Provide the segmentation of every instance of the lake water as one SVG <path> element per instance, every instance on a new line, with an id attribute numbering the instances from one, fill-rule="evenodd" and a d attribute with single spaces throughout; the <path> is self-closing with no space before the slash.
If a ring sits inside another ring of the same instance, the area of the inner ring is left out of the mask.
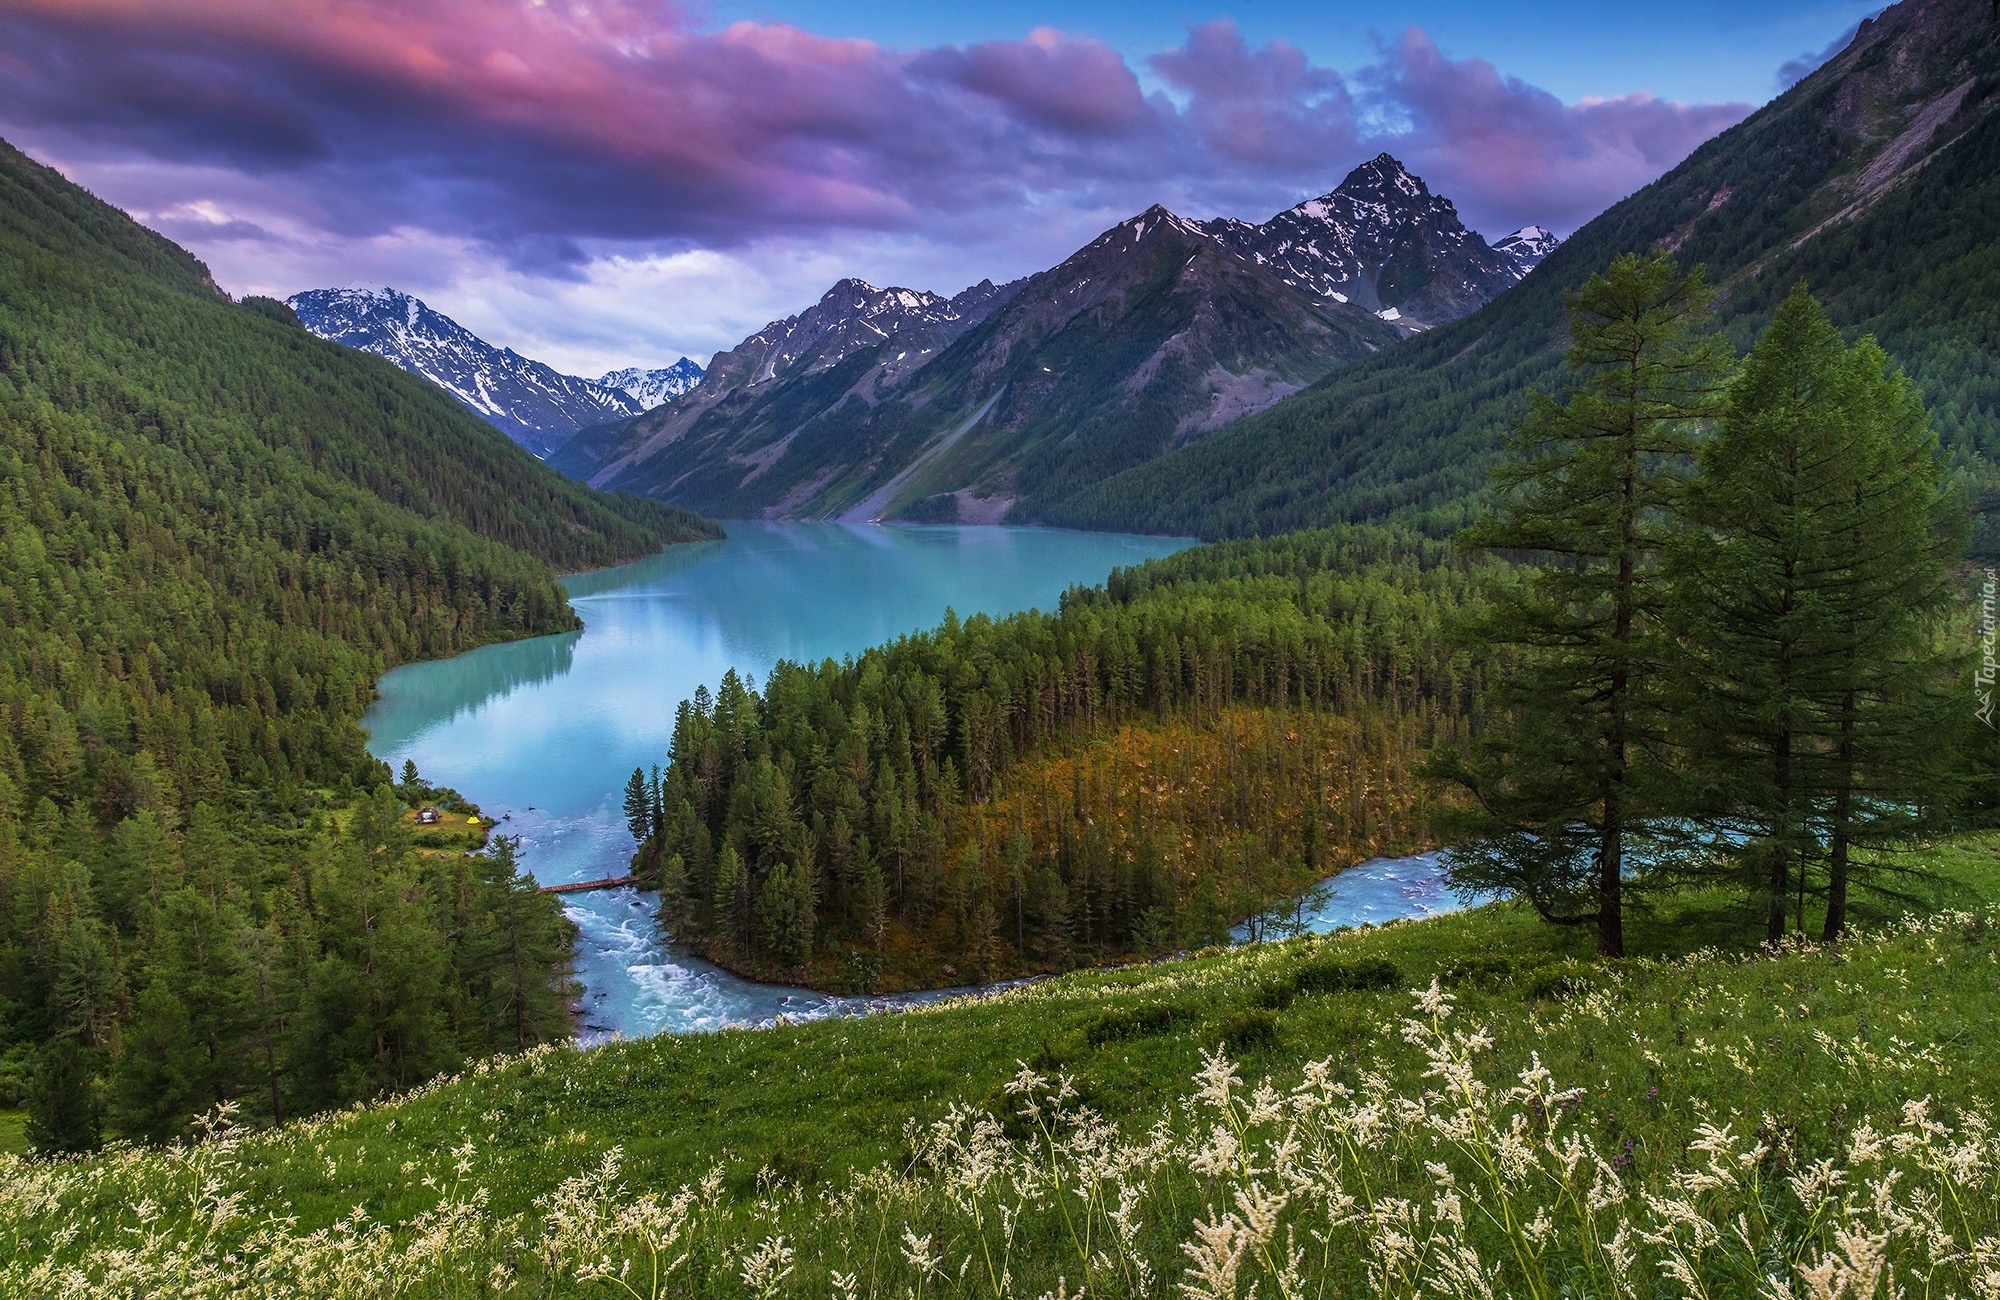
<path id="1" fill-rule="evenodd" d="M 728 541 L 673 547 L 648 560 L 565 580 L 584 631 L 482 648 L 454 658 L 399 667 L 386 675 L 366 719 L 371 751 L 397 769 L 412 758 L 428 781 L 456 788 L 521 839 L 522 864 L 544 885 L 624 874 L 634 847 L 621 811 L 623 785 L 634 767 L 665 762 L 677 705 L 732 666 L 762 682 L 777 661 L 839 658 L 941 621 L 948 606 L 963 616 L 1055 608 L 1065 588 L 1184 548 L 1188 540 L 1041 529 L 731 522 Z M 652 895 L 612 890 L 566 896 L 566 908 L 581 929 L 578 963 L 588 1030 L 637 1036 L 842 1009 L 824 995 L 750 983 L 664 949 L 653 919 Z"/>
<path id="2" fill-rule="evenodd" d="M 621 811 L 623 785 L 633 768 L 665 761 L 677 705 L 732 666 L 762 682 L 776 661 L 839 658 L 940 621 L 948 605 L 962 615 L 1053 608 L 1068 585 L 1100 583 L 1112 569 L 1180 550 L 1186 540 L 1037 529 L 756 523 L 730 523 L 728 541 L 676 547 L 646 561 L 565 580 L 584 631 L 477 649 L 451 659 L 404 666 L 386 674 L 365 721 L 373 753 L 396 768 L 413 759 L 427 780 L 458 789 L 521 841 L 521 862 L 544 885 L 624 875 L 634 847 Z M 627 888 L 567 895 L 565 909 L 580 928 L 578 959 L 587 1035 L 704 1031 L 725 1025 L 853 1013 L 912 1000 L 837 998 L 811 991 L 756 984 L 667 950 L 654 919 L 654 896 Z M 1282 919 L 1313 931 L 1447 910 L 1457 905 L 1442 888 L 1434 854 L 1365 863 L 1339 875 Z"/>

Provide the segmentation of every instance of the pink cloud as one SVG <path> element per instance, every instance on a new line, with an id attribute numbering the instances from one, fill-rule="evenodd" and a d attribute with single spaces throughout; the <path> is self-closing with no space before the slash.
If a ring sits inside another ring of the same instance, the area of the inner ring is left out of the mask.
<path id="1" fill-rule="evenodd" d="M 1479 222 L 1573 224 L 1664 170 L 1702 139 L 1744 115 L 1746 106 L 1681 106 L 1636 96 L 1569 106 L 1476 60 L 1451 61 L 1414 30 L 1350 82 L 1283 43 L 1249 46 L 1227 22 L 1192 28 L 1184 46 L 1148 60 L 1173 95 L 1146 95 L 1124 58 L 1103 43 L 1043 27 L 1018 40 L 906 52 L 765 23 L 706 29 L 681 6 L 635 0 L 0 0 L 0 125 L 72 157 L 234 173 L 285 186 L 297 221 L 352 239 L 412 228 L 490 246 L 516 265 L 561 275 L 603 244 L 722 247 L 837 230 L 913 231 L 972 244 L 1017 227 L 1103 223 L 1153 202 L 1257 218 L 1336 181 L 1360 156 L 1390 147 Z"/>

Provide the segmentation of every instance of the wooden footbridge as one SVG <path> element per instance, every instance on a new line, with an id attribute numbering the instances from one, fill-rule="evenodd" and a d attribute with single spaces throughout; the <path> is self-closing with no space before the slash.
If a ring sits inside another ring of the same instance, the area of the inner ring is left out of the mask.
<path id="1" fill-rule="evenodd" d="M 638 878 L 631 875 L 616 877 L 606 877 L 602 879 L 541 886 L 538 891 L 543 894 L 564 894 L 614 888 L 639 884 Z"/>

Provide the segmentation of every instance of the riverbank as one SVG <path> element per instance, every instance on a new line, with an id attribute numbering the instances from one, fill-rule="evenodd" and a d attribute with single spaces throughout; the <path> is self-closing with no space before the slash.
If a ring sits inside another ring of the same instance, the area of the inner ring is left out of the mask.
<path id="1" fill-rule="evenodd" d="M 1215 944 L 1261 942 L 1432 917 L 1493 901 L 1489 898 L 1465 899 L 1454 893 L 1446 881 L 1439 849 L 1420 846 L 1417 851 L 1373 856 L 1283 891 L 1212 938 Z M 863 1014 L 907 1004 L 910 998 L 981 994 L 1062 975 L 1070 971 L 1023 967 L 974 983 L 937 983 L 916 987 L 871 989 L 857 995 L 850 989 L 808 983 L 782 984 L 698 952 L 684 953 L 754 984 L 792 994 L 817 995 L 825 1000 L 825 1014 Z M 1168 950 L 1128 952 L 1072 970 L 1113 971 L 1187 956 L 1186 947 Z M 843 971 L 852 967 L 835 957 L 816 963 L 816 970 Z M 748 1024 L 765 1027 L 775 1021 L 768 1017 Z M 654 891 L 651 884 L 639 887 L 642 894 Z M 817 1018 L 803 1013 L 791 1019 Z M 945 964 L 946 975 L 957 973 Z M 588 882 L 581 888 L 601 887 Z"/>
<path id="2" fill-rule="evenodd" d="M 1427 1056 L 1400 1028 L 1423 1012 L 1409 991 L 1433 986 L 1450 1001 L 1450 1027 L 1491 1037 L 1470 1049 L 1471 1077 L 1495 1100 L 1525 1071 L 1558 1101 L 1541 1113 L 1603 1157 L 1597 1188 L 1635 1217 L 1722 1131 L 1726 1160 L 1761 1142 L 1762 1235 L 1784 1225 L 1786 1250 L 1818 1249 L 1823 1232 L 1796 1211 L 1790 1177 L 1904 1125 L 1906 1101 L 1952 1131 L 2000 1076 L 2000 1041 L 1982 1031 L 2000 948 L 2000 836 L 1956 840 L 1932 855 L 1952 883 L 1935 902 L 1980 910 L 1928 914 L 1905 926 L 1879 916 L 1842 949 L 1759 950 L 1756 924 L 1719 895 L 1676 895 L 1632 925 L 1633 959 L 1595 962 L 1587 936 L 1543 924 L 1513 903 L 1320 938 L 1254 945 L 1113 972 L 1072 974 L 989 999 L 945 1003 L 909 1014 L 544 1051 L 489 1065 L 399 1101 L 191 1152 L 121 1152 L 73 1166 L 0 1168 L 0 1281 L 16 1288 L 43 1261 L 101 1287 L 120 1268 L 159 1278 L 203 1275 L 240 1294 L 387 1293 L 394 1287 L 585 1295 L 577 1233 L 598 1224 L 588 1255 L 649 1267 L 642 1232 L 683 1224 L 661 1264 L 687 1254 L 671 1284 L 686 1295 L 742 1295 L 745 1263 L 780 1238 L 791 1292 L 823 1295 L 851 1275 L 872 1294 L 901 1295 L 933 1258 L 946 1278 L 995 1242 L 953 1205 L 964 1179 L 995 1224 L 1012 1163 L 1044 1150 L 1018 1108 L 1041 1093 L 1009 1091 L 1026 1063 L 1051 1089 L 1064 1078 L 1062 1149 L 1116 1159 L 1053 1197 L 1023 1203 L 1008 1265 L 1018 1295 L 1086 1285 L 1094 1295 L 1158 1294 L 1185 1274 L 1188 1242 L 1215 1189 L 1187 1173 L 1207 1129 L 1187 1130 L 1180 1099 L 1222 1086 L 1203 1056 L 1222 1044 L 1245 1082 L 1273 1079 L 1272 1107 L 1349 1088 L 1356 1107 L 1422 1094 Z M 1437 1183 L 1423 1162 L 1461 1160 L 1383 1108 L 1359 1145 L 1409 1153 L 1357 1168 L 1378 1198 L 1408 1197 L 1427 1222 Z M 1067 1207 L 1103 1236 L 1106 1263 L 1077 1258 L 1059 1212 Z M 956 1106 L 996 1122 L 956 1156 L 940 1140 L 974 1140 Z M 1964 1189 L 1987 1235 L 1995 1199 L 1984 1186 Z M 1735 1221 L 1727 1188 L 1702 1199 L 1700 1214 Z M 1359 1270 L 1367 1242 L 1341 1237 L 1340 1268 Z M 1270 1211 L 1308 1231 L 1313 1200 Z M 1147 1287 L 1120 1279 L 1120 1259 L 1152 1270 Z M 1246 1141 L 1265 1143 L 1269 1118 L 1246 1121 Z M 1115 1209 L 1137 1229 L 1121 1252 Z M 695 1189 L 675 1220 L 668 1210 L 682 1184 Z M 1711 1278 L 1714 1294 L 1745 1294 L 1726 1278 Z"/>
<path id="3" fill-rule="evenodd" d="M 384 677 L 367 719 L 370 752 L 396 769 L 410 759 L 429 777 L 457 788 L 520 839 L 520 862 L 542 886 L 626 874 L 634 845 L 616 798 L 633 769 L 664 761 L 677 707 L 731 667 L 762 682 L 779 659 L 811 662 L 853 654 L 935 622 L 950 605 L 966 616 L 1057 605 L 1065 588 L 1182 548 L 1185 540 L 1003 528 L 882 528 L 731 522 L 725 542 L 677 547 L 632 565 L 585 574 L 565 584 L 585 631 L 488 647 L 458 658 L 398 668 Z M 807 993 L 754 986 L 705 963 L 667 954 L 647 899 L 617 890 L 566 896 L 566 913 L 581 931 L 576 952 L 586 1035 L 638 1037 L 768 1019 Z"/>
<path id="4" fill-rule="evenodd" d="M 1372 858 L 1327 877 L 1283 907 L 1247 919 L 1230 931 L 1230 940 L 1239 943 L 1257 943 L 1441 916 L 1492 900 L 1467 900 L 1454 893 L 1446 883 L 1439 852 L 1429 851 L 1408 856 Z M 1030 972 L 985 983 L 852 996 L 804 987 L 751 982 L 775 1000 L 765 1015 L 705 1026 L 709 1030 L 748 1028 L 762 1029 L 823 1019 L 892 1013 L 955 999 L 989 997 L 1060 976 L 1061 972 Z M 1098 965 L 1083 973 L 1106 974 L 1187 959 L 1190 954 L 1184 950 Z M 587 1044 L 609 1041 L 603 1033 L 592 1033 L 585 1024 L 581 1041 Z"/>

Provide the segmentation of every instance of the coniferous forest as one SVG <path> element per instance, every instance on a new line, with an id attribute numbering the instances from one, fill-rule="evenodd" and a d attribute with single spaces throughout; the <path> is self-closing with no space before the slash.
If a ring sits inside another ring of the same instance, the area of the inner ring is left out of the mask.
<path id="1" fill-rule="evenodd" d="M 1482 570 L 1439 541 L 1363 528 L 1208 547 L 1114 575 L 1104 587 L 1070 591 L 1059 614 L 951 620 L 843 664 L 780 665 L 759 694 L 733 675 L 683 705 L 664 771 L 634 774 L 626 798 L 645 872 L 657 874 L 668 926 L 719 959 L 772 973 L 810 967 L 835 984 L 866 990 L 1070 966 L 1222 939 L 1247 914 L 1370 852 L 1422 841 L 1425 800 L 1410 769 L 1432 746 L 1464 741 L 1492 657 L 1449 644 L 1450 616 L 1477 600 Z"/>
<path id="2" fill-rule="evenodd" d="M 1975 778 L 1982 740 L 1948 696 L 1964 631 L 1950 569 L 1964 546 L 1966 504 L 1911 385 L 1870 339 L 1850 346 L 1801 287 L 1743 362 L 1714 327 L 1705 279 L 1658 255 L 1626 255 L 1569 297 L 1569 386 L 1534 398 L 1496 477 L 1501 507 L 1449 543 L 1370 525 L 1211 545 L 1069 592 L 1058 614 L 948 622 L 841 664 L 780 664 L 760 694 L 732 673 L 682 706 L 667 763 L 629 779 L 624 807 L 669 933 L 704 955 L 747 971 L 870 991 L 1068 968 L 1226 941 L 1230 928 L 1338 868 L 1387 850 L 1447 842 L 1458 887 L 1518 895 L 1553 923 L 1596 927 L 1600 953 L 1621 956 L 1627 909 L 1692 881 L 1730 881 L 1777 941 L 1808 921 L 1836 940 L 1858 891 L 1891 896 L 1911 885 L 1895 858 L 1990 795 Z"/>
<path id="3" fill-rule="evenodd" d="M 575 880 L 636 945 L 709 960 L 624 967 L 716 994 L 679 1032 L 587 1043 L 572 921 L 524 869 L 521 842 L 436 773 L 371 757 L 361 721 L 389 667 L 583 626 L 559 576 L 723 536 L 713 520 L 565 481 L 426 381 L 312 335 L 275 299 L 230 300 L 192 255 L 0 144 L 0 1135 L 0 1293 L 32 1295 L 439 1295 L 1014 1300 L 1594 1297 L 1999 1297 L 2000 736 L 1993 718 L 1995 550 L 1995 204 L 2000 201 L 2000 11 L 1981 0 L 1908 0 L 1859 26 L 1843 52 L 1580 231 L 1482 309 L 1374 350 L 1295 394 L 1209 430 L 1133 426 L 1160 455 L 1043 495 L 1041 522 L 1199 531 L 1208 541 L 1067 590 L 1054 611 L 959 616 L 842 658 L 725 672 L 679 704 L 665 748 L 584 818 L 592 847 L 621 794 L 632 875 Z M 1306 892 L 1372 856 L 1411 874 L 1355 874 L 1403 896 L 1309 927 Z M 703 470 L 740 493 L 786 452 L 716 459 Z M 817 379 L 853 413 L 873 403 L 837 365 Z M 538 672 L 567 670 L 572 641 L 552 638 Z"/>
<path id="4" fill-rule="evenodd" d="M 714 525 L 668 506 L 592 494 L 550 473 L 438 392 L 383 363 L 313 339 L 275 301 L 228 302 L 195 259 L 9 148 L 0 159 L 0 757 L 0 1101 L 27 1104 L 38 1142 L 57 1149 L 93 1145 L 101 1122 L 130 1137 L 172 1138 L 215 1102 L 236 1101 L 273 1120 L 409 1086 L 470 1057 L 566 1034 L 567 922 L 502 855 L 475 859 L 414 849 L 400 823 L 406 795 L 366 752 L 358 722 L 385 667 L 495 641 L 578 626 L 553 573 L 634 558 L 669 542 L 719 535 Z"/>

